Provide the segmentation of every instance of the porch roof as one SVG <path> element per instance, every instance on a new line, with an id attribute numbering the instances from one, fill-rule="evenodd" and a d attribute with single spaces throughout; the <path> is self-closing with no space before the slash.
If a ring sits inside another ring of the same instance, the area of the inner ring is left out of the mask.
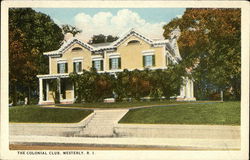
<path id="1" fill-rule="evenodd" d="M 69 73 L 65 73 L 61 74 L 52 74 L 38 75 L 37 76 L 40 80 L 40 78 L 43 79 L 47 79 L 62 78 L 68 78 L 69 77 Z"/>

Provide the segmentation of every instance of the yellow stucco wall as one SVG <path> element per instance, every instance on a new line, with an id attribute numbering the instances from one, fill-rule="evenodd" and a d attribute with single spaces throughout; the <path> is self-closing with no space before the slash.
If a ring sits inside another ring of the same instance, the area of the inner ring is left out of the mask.
<path id="1" fill-rule="evenodd" d="M 153 50 L 155 57 L 155 66 L 152 68 L 159 68 L 164 67 L 166 66 L 165 61 L 166 63 L 165 57 L 163 53 L 164 49 L 163 47 L 153 47 L 149 44 L 143 40 L 135 36 L 131 36 L 121 44 L 117 47 L 117 49 L 114 53 L 119 53 L 121 57 L 121 69 L 143 69 L 143 56 L 142 52 L 145 51 L 149 50 Z M 80 45 L 79 44 L 75 44 L 69 48 L 60 58 L 51 58 L 51 62 L 50 67 L 51 71 L 50 74 L 57 74 L 57 61 L 60 60 L 66 60 L 68 64 L 68 73 L 74 72 L 73 71 L 73 59 L 76 58 L 83 58 L 83 69 L 88 70 L 92 67 L 92 65 L 91 52 Z M 108 71 L 109 69 L 109 56 L 106 54 L 104 58 L 104 71 Z M 136 40 L 140 41 L 140 44 L 131 44 L 127 45 L 127 43 L 132 40 Z M 79 47 L 83 49 L 82 51 L 71 51 L 74 47 Z"/>
<path id="2" fill-rule="evenodd" d="M 57 58 L 51 58 L 51 67 L 50 65 L 51 70 L 50 74 L 57 74 L 57 61 L 60 60 L 66 60 L 68 64 L 68 73 L 74 72 L 73 71 L 73 59 L 76 58 L 83 58 L 83 63 L 82 65 L 83 69 L 88 70 L 89 70 L 92 65 L 91 58 L 91 52 L 85 48 L 78 44 L 75 44 L 69 48 L 62 56 L 63 57 Z M 78 51 L 71 51 L 71 50 L 76 47 L 79 47 L 83 49 L 84 50 Z"/>
<path id="3" fill-rule="evenodd" d="M 165 58 L 163 52 L 163 47 L 156 47 L 158 48 L 153 47 L 149 44 L 143 40 L 135 36 L 131 36 L 121 44 L 118 47 L 116 52 L 121 54 L 121 69 L 143 69 L 143 56 L 142 52 L 145 51 L 149 50 L 153 50 L 155 55 L 155 64 L 154 68 L 165 67 Z M 136 40 L 140 41 L 140 44 L 127 44 L 127 43 L 132 40 Z"/>
<path id="4" fill-rule="evenodd" d="M 66 99 L 73 99 L 72 94 L 73 90 L 66 90 Z M 51 91 L 49 91 L 48 97 L 48 101 L 54 101 L 53 96 L 54 93 Z"/>

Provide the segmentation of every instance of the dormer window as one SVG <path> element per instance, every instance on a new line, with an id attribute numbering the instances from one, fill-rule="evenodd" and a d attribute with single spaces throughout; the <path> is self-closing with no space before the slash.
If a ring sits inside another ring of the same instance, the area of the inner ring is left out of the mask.
<path id="1" fill-rule="evenodd" d="M 128 42 L 127 45 L 135 44 L 139 44 L 141 42 L 137 40 L 132 40 Z"/>
<path id="2" fill-rule="evenodd" d="M 82 51 L 83 49 L 79 47 L 76 47 L 72 49 L 72 52 Z"/>

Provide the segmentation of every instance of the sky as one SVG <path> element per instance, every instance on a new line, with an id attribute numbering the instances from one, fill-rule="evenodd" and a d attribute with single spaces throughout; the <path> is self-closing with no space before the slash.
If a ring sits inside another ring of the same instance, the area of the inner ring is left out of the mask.
<path id="1" fill-rule="evenodd" d="M 58 25 L 67 24 L 73 25 L 82 30 L 82 33 L 78 34 L 76 37 L 81 39 L 87 41 L 94 35 L 100 34 L 118 36 L 132 28 L 134 28 L 143 34 L 153 39 L 163 39 L 163 31 L 162 27 L 169 22 L 174 18 L 178 17 L 179 19 L 183 14 L 186 8 L 32 8 L 35 10 L 46 14 L 50 16 Z"/>

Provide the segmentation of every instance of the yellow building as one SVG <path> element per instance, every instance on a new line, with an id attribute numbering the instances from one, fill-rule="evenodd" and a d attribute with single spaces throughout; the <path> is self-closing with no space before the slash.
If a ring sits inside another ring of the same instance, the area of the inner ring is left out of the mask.
<path id="1" fill-rule="evenodd" d="M 137 69 L 142 70 L 146 68 L 153 69 L 166 69 L 170 63 L 177 64 L 181 59 L 177 43 L 177 40 L 180 35 L 180 31 L 178 28 L 171 33 L 170 39 L 158 41 L 157 40 L 153 40 L 141 34 L 133 29 L 123 35 L 117 40 L 111 43 L 102 43 L 90 45 L 75 38 L 72 38 L 68 40 L 57 50 L 45 53 L 43 54 L 49 57 L 49 74 L 45 75 L 38 75 L 39 81 L 39 104 L 49 104 L 54 103 L 53 97 L 54 95 L 49 85 L 49 81 L 52 79 L 57 79 L 61 82 L 59 83 L 60 103 L 73 103 L 75 99 L 73 84 L 68 79 L 70 73 L 74 71 L 80 73 L 83 69 L 88 70 L 92 67 L 96 68 L 99 73 L 105 72 L 114 73 L 122 71 L 125 69 L 132 70 Z M 193 81 L 187 79 L 186 84 L 182 88 L 180 92 L 179 100 L 195 100 L 193 93 Z"/>

